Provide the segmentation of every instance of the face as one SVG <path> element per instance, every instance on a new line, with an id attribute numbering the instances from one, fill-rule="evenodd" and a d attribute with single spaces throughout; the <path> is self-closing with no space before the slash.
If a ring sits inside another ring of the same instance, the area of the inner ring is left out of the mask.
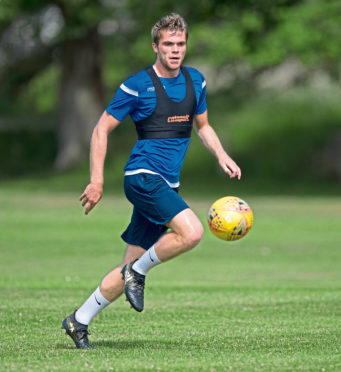
<path id="1" fill-rule="evenodd" d="M 186 36 L 185 32 L 178 31 L 174 31 L 162 30 L 161 35 L 158 45 L 154 43 L 152 44 L 154 52 L 157 54 L 157 59 L 156 63 L 160 63 L 163 68 L 168 71 L 175 71 L 179 69 L 183 60 L 185 56 L 186 50 Z"/>

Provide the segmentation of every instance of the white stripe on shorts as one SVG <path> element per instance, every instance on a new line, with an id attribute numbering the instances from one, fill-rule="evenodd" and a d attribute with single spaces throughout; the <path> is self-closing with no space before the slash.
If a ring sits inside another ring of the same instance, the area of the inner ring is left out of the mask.
<path id="1" fill-rule="evenodd" d="M 158 175 L 162 177 L 165 181 L 171 188 L 175 188 L 179 187 L 180 183 L 181 182 L 172 183 L 168 181 L 161 175 L 157 173 L 147 169 L 137 169 L 135 170 L 127 171 L 123 174 L 126 176 L 133 175 L 141 173 L 145 173 Z"/>

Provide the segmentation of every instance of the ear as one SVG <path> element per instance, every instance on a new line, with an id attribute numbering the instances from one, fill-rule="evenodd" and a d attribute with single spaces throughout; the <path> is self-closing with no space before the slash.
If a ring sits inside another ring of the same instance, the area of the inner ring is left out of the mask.
<path id="1" fill-rule="evenodd" d="M 157 44 L 153 42 L 152 45 L 152 47 L 155 53 L 157 54 L 158 52 L 158 45 Z"/>

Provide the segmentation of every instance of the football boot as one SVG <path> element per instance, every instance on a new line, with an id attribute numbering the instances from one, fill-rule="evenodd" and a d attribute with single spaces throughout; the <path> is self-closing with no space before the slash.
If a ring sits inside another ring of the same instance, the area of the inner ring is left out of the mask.
<path id="1" fill-rule="evenodd" d="M 77 349 L 94 349 L 95 347 L 89 343 L 88 338 L 89 333 L 88 330 L 88 326 L 80 323 L 76 321 L 75 316 L 76 310 L 75 312 L 64 319 L 62 323 L 62 329 L 65 329 L 67 335 L 71 337 L 75 344 Z"/>
<path id="2" fill-rule="evenodd" d="M 124 280 L 126 298 L 134 309 L 139 312 L 143 311 L 144 305 L 144 296 L 145 276 L 135 271 L 132 267 L 136 260 L 135 261 L 124 265 L 121 271 L 122 275 L 122 279 Z"/>

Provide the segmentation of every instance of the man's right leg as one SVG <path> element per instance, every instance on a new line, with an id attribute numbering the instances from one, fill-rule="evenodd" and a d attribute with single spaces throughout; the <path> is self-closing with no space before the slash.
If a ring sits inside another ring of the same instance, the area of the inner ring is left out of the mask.
<path id="1" fill-rule="evenodd" d="M 124 289 L 124 281 L 122 280 L 122 276 L 121 271 L 124 265 L 130 262 L 134 261 L 142 256 L 145 252 L 147 251 L 139 246 L 128 244 L 122 263 L 115 268 L 104 277 L 100 285 L 100 289 L 102 294 L 108 301 L 112 302 L 116 299 L 123 293 Z"/>
<path id="2" fill-rule="evenodd" d="M 137 259 L 146 251 L 142 248 L 134 245 L 128 245 L 123 259 L 122 263 L 106 275 L 103 279 L 100 285 L 89 297 L 80 308 L 63 320 L 62 327 L 74 342 L 77 348 L 88 349 L 92 349 L 93 347 L 88 341 L 88 325 L 93 318 L 108 305 L 119 297 L 123 293 L 124 287 L 124 283 L 120 272 L 123 266 L 127 263 Z"/>

